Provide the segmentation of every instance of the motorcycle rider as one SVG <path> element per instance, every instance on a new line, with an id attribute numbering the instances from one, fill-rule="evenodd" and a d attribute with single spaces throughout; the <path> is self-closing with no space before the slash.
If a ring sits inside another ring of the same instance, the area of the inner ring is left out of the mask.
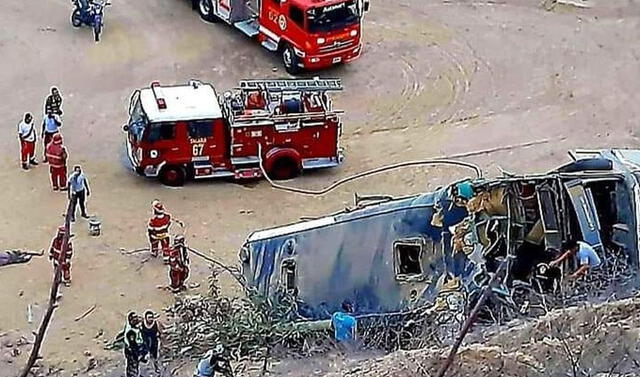
<path id="1" fill-rule="evenodd" d="M 91 14 L 92 6 L 93 4 L 91 0 L 77 0 L 77 5 L 80 11 L 81 18 L 86 21 Z"/>

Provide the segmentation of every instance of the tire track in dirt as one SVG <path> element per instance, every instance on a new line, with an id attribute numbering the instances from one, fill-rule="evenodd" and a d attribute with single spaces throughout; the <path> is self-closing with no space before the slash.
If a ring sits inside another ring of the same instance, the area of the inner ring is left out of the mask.
<path id="1" fill-rule="evenodd" d="M 384 113 L 377 113 L 374 117 L 374 122 L 381 125 L 369 132 L 371 134 L 396 130 L 403 130 L 409 128 L 409 125 L 404 124 L 396 127 L 395 123 L 408 107 L 412 103 L 420 96 L 424 88 L 424 83 L 419 79 L 419 73 L 415 67 L 415 63 L 411 62 L 409 58 L 404 56 L 400 56 L 400 61 L 402 62 L 401 73 L 403 80 L 403 85 L 400 91 L 400 101 L 393 102 L 385 109 Z M 428 72 L 425 76 L 428 77 L 432 70 L 429 65 Z M 389 124 L 385 128 L 384 124 Z"/>
<path id="2" fill-rule="evenodd" d="M 401 45 L 406 45 L 405 52 L 396 60 L 402 83 L 395 101 L 389 102 L 385 100 L 375 109 L 371 117 L 374 123 L 379 126 L 368 132 L 376 133 L 435 124 L 445 124 L 477 116 L 477 114 L 464 114 L 465 108 L 475 74 L 485 69 L 489 77 L 488 89 L 493 97 L 496 92 L 493 70 L 487 61 L 481 58 L 464 37 L 458 34 L 446 37 L 444 41 L 437 41 L 440 33 L 445 34 L 449 33 L 449 29 L 439 24 L 429 27 L 427 23 L 420 24 L 421 20 L 432 18 L 428 13 L 414 6 L 403 4 L 403 14 L 399 15 L 396 7 L 396 16 L 401 18 L 403 22 L 393 26 L 387 26 L 386 30 L 378 29 L 372 34 L 379 36 L 373 44 L 377 46 L 389 46 L 396 41 Z M 422 119 L 403 120 L 403 126 L 393 125 L 400 119 L 413 116 Z M 422 103 L 421 114 L 430 114 L 426 116 L 415 113 L 411 114 L 410 110 L 419 108 Z M 381 5 L 385 11 L 391 11 L 390 6 Z M 378 53 L 385 50 L 377 48 L 371 54 Z M 431 98 L 423 97 L 426 91 Z M 425 55 L 426 45 L 430 51 Z M 393 94 L 386 97 L 394 99 Z M 448 84 L 442 89 L 443 82 Z"/>

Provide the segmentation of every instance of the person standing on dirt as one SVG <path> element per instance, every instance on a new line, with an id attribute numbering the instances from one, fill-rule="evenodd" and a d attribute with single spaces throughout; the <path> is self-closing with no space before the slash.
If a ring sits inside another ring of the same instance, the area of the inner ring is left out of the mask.
<path id="1" fill-rule="evenodd" d="M 153 216 L 149 219 L 147 230 L 151 253 L 153 257 L 157 257 L 159 247 L 162 247 L 163 259 L 165 264 L 169 264 L 170 254 L 170 238 L 169 229 L 173 220 L 170 214 L 166 212 L 162 203 L 158 200 L 154 200 L 152 203 Z M 175 220 L 179 225 L 184 226 L 184 225 L 180 220 Z"/>
<path id="2" fill-rule="evenodd" d="M 29 165 L 38 165 L 35 156 L 35 147 L 37 134 L 34 123 L 33 117 L 31 113 L 25 113 L 23 120 L 18 124 L 18 135 L 21 146 L 21 158 L 22 168 L 25 170 L 29 170 Z"/>
<path id="3" fill-rule="evenodd" d="M 75 165 L 74 170 L 69 177 L 68 182 L 69 198 L 72 202 L 72 208 L 71 221 L 75 221 L 76 206 L 79 205 L 81 212 L 81 217 L 88 219 L 89 217 L 86 210 L 86 200 L 91 194 L 88 182 L 84 174 L 80 165 Z"/>
<path id="4" fill-rule="evenodd" d="M 170 268 L 169 271 L 170 287 L 174 293 L 187 289 L 185 284 L 189 275 L 189 266 L 188 249 L 185 243 L 184 236 L 179 235 L 174 238 L 174 243 L 171 249 L 169 259 L 169 264 Z"/>
<path id="5" fill-rule="evenodd" d="M 54 269 L 60 266 L 62 274 L 62 281 L 65 286 L 70 286 L 71 282 L 71 277 L 70 273 L 71 265 L 71 261 L 73 254 L 73 246 L 70 240 L 72 236 L 70 233 L 66 247 L 63 251 L 63 248 L 64 237 L 67 231 L 66 227 L 64 225 L 59 227 L 56 235 L 51 244 L 49 252 L 49 258 L 53 263 Z"/>
<path id="6" fill-rule="evenodd" d="M 63 142 L 62 134 L 57 133 L 52 137 L 52 142 L 48 144 L 45 150 L 45 156 L 49 163 L 50 178 L 52 185 L 52 189 L 56 191 L 60 190 L 65 191 L 67 188 L 67 164 L 68 154 Z"/>
<path id="7" fill-rule="evenodd" d="M 565 260 L 571 257 L 575 257 L 578 266 L 578 269 L 568 277 L 575 279 L 585 275 L 591 270 L 599 267 L 602 262 L 600 258 L 591 245 L 588 244 L 582 241 L 571 240 L 566 243 L 563 248 L 564 252 L 560 257 L 549 263 L 549 267 L 556 267 Z"/>
<path id="8" fill-rule="evenodd" d="M 145 350 L 148 354 L 152 362 L 156 374 L 160 374 L 159 361 L 159 351 L 160 337 L 162 336 L 160 324 L 156 321 L 156 314 L 151 310 L 147 310 L 144 315 L 144 319 L 142 323 L 141 329 Z"/>
<path id="9" fill-rule="evenodd" d="M 43 144 L 45 152 L 44 158 L 44 162 L 48 162 L 46 153 L 46 149 L 53 139 L 54 135 L 59 134 L 59 129 L 62 125 L 62 124 L 58 116 L 53 113 L 53 110 L 49 109 L 51 110 L 47 110 L 46 116 L 44 117 L 42 125 L 42 130 Z"/>
<path id="10" fill-rule="evenodd" d="M 124 352 L 126 363 L 126 377 L 139 377 L 139 365 L 140 361 L 144 361 L 144 342 L 142 332 L 140 328 L 140 321 L 138 315 L 134 312 L 129 312 L 127 316 L 127 320 L 124 331 Z"/>
<path id="11" fill-rule="evenodd" d="M 61 96 L 57 87 L 52 86 L 50 90 L 50 95 L 47 96 L 45 102 L 45 114 L 47 114 L 51 111 L 54 114 L 61 117 L 63 113 L 62 108 L 62 104 L 63 100 Z"/>

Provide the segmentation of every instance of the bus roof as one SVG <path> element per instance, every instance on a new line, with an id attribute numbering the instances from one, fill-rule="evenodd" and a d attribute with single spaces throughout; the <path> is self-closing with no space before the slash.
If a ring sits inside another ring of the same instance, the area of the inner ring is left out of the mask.
<path id="1" fill-rule="evenodd" d="M 197 82 L 193 82 L 187 85 L 167 86 L 154 86 L 140 90 L 140 101 L 149 121 L 152 122 L 170 122 L 190 120 L 198 120 L 222 118 L 222 113 L 215 90 L 211 84 L 205 84 Z"/>

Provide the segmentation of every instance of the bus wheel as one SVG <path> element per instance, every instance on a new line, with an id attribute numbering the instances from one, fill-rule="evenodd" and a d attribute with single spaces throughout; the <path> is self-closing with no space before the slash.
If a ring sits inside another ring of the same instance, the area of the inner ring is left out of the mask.
<path id="1" fill-rule="evenodd" d="M 283 64 L 287 72 L 292 75 L 295 75 L 301 72 L 301 68 L 299 66 L 300 60 L 293 49 L 290 45 L 285 45 L 281 52 Z"/>
<path id="2" fill-rule="evenodd" d="M 183 186 L 185 182 L 186 176 L 185 170 L 181 167 L 177 166 L 166 166 L 161 170 L 159 175 L 159 179 L 161 183 L 167 186 L 174 187 L 178 187 Z"/>
<path id="3" fill-rule="evenodd" d="M 215 14 L 214 15 L 214 10 L 212 0 L 199 0 L 198 7 L 198 12 L 203 20 L 213 23 L 217 21 L 217 18 Z"/>
<path id="4" fill-rule="evenodd" d="M 289 158 L 278 158 L 274 163 L 269 173 L 269 177 L 275 180 L 284 180 L 294 178 L 300 174 L 300 169 L 297 163 L 293 159 Z"/>

